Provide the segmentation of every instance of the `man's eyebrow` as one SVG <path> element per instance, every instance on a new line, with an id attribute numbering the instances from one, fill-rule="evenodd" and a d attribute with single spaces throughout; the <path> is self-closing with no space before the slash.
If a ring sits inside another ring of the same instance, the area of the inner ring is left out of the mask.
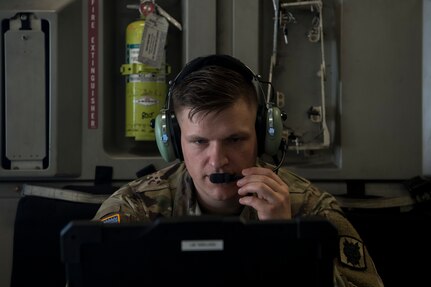
<path id="1" fill-rule="evenodd" d="M 244 131 L 239 131 L 230 134 L 223 138 L 227 139 L 237 137 L 248 137 L 249 135 L 249 133 Z M 189 140 L 197 140 L 195 139 L 203 140 L 207 140 L 210 138 L 196 134 L 191 134 L 189 135 L 185 135 L 185 138 Z"/>
<path id="2" fill-rule="evenodd" d="M 206 138 L 202 136 L 196 135 L 188 135 L 184 137 L 188 140 L 205 140 Z"/>
<path id="3" fill-rule="evenodd" d="M 249 135 L 249 133 L 245 132 L 238 132 L 230 134 L 227 138 L 238 137 L 248 137 Z"/>

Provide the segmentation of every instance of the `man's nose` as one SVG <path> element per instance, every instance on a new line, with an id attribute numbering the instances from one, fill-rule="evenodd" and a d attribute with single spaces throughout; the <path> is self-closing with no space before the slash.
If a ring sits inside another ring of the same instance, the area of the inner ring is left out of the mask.
<path id="1" fill-rule="evenodd" d="M 224 148 L 222 143 L 212 143 L 208 151 L 209 161 L 210 165 L 215 169 L 218 169 L 222 167 L 228 163 L 228 158 L 226 153 L 226 149 Z"/>

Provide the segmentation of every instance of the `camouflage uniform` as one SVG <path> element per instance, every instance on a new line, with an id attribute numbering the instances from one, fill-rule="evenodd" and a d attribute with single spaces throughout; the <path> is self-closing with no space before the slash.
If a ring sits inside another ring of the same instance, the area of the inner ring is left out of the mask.
<path id="1" fill-rule="evenodd" d="M 132 181 L 118 190 L 103 203 L 93 219 L 105 222 L 149 222 L 158 217 L 171 217 L 189 215 L 200 215 L 200 210 L 196 198 L 193 182 L 183 163 L 179 163 L 168 167 L 142 178 Z M 370 257 L 366 248 L 357 232 L 345 217 L 341 208 L 332 195 L 326 192 L 322 192 L 312 185 L 309 181 L 294 174 L 283 167 L 278 173 L 279 177 L 289 186 L 293 217 L 317 215 L 325 217 L 337 227 L 339 236 L 339 256 L 335 259 L 334 280 L 334 285 L 340 287 L 349 286 L 384 286 Z M 245 206 L 240 216 L 246 220 L 258 220 L 257 212 L 253 208 Z M 265 165 L 259 162 L 260 166 Z"/>

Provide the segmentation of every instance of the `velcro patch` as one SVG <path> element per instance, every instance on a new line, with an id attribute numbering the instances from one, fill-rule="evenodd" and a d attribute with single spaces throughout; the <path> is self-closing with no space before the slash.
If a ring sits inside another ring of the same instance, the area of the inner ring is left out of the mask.
<path id="1" fill-rule="evenodd" d="M 340 239 L 339 249 L 340 259 L 341 263 L 355 269 L 365 269 L 366 267 L 365 259 L 364 254 L 364 246 L 362 242 L 357 239 L 352 237 L 342 236 Z"/>
<path id="2" fill-rule="evenodd" d="M 117 214 L 113 214 L 102 218 L 99 220 L 104 223 L 120 223 L 121 219 L 120 221 L 120 214 L 116 213 Z"/>

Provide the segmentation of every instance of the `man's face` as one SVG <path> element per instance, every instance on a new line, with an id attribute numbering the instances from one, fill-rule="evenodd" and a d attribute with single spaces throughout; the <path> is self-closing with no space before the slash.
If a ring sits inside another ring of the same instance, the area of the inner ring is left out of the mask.
<path id="1" fill-rule="evenodd" d="M 197 114 L 190 120 L 188 116 L 190 109 L 188 108 L 182 110 L 177 113 L 178 120 L 181 130 L 181 142 L 184 159 L 185 164 L 194 182 L 198 195 L 199 200 L 209 206 L 222 210 L 225 205 L 228 208 L 238 204 L 238 200 L 237 187 L 235 182 L 231 183 L 217 184 L 211 183 L 209 179 L 210 174 L 223 172 L 241 174 L 242 169 L 256 165 L 257 143 L 255 128 L 256 114 L 256 108 L 251 106 L 240 98 L 233 106 L 219 113 L 210 113 L 205 116 Z"/>

